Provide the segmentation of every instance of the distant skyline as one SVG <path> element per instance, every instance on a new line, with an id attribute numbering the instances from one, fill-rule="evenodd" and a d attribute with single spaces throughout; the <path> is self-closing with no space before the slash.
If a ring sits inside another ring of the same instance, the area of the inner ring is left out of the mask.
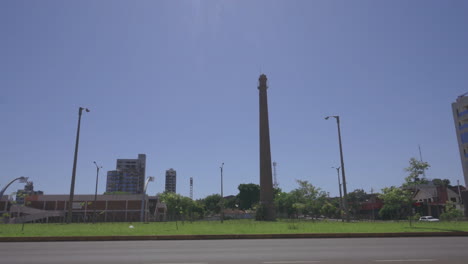
<path id="1" fill-rule="evenodd" d="M 336 122 L 323 120 L 328 115 L 340 115 L 348 192 L 358 188 L 376 192 L 384 187 L 401 184 L 407 175 L 404 169 L 411 157 L 419 158 L 418 144 L 421 148 L 423 159 L 432 166 L 426 173 L 428 178 L 447 178 L 455 185 L 458 179 L 464 184 L 451 108 L 456 97 L 468 91 L 468 1 L 129 1 L 19 1 L 0 1 L 0 117 L 3 122 L 0 132 L 1 187 L 17 176 L 28 176 L 35 188 L 49 194 L 69 194 L 79 106 L 91 109 L 82 116 L 75 194 L 93 194 L 96 174 L 95 161 L 102 166 L 98 190 L 101 194 L 105 192 L 106 172 L 115 168 L 117 158 L 135 158 L 139 153 L 146 154 L 146 175 L 157 177 L 149 184 L 147 193 L 151 195 L 164 191 L 166 170 L 173 167 L 177 172 L 177 192 L 185 196 L 190 196 L 190 176 L 194 181 L 194 199 L 220 192 L 220 164 L 224 162 L 224 195 L 237 194 L 237 186 L 242 183 L 259 183 L 258 94 L 258 77 L 262 72 L 268 76 L 268 100 L 272 161 L 276 161 L 279 187 L 286 191 L 297 188 L 296 179 L 306 180 L 335 197 L 339 193 L 335 167 L 340 166 Z M 6 193 L 23 188 L 23 184 L 14 183 Z"/>

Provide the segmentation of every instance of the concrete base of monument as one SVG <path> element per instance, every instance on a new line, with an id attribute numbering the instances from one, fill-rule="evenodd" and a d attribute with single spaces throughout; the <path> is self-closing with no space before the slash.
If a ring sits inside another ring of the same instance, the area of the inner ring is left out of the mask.
<path id="1" fill-rule="evenodd" d="M 256 220 L 259 221 L 276 221 L 276 211 L 275 206 L 273 202 L 260 202 L 259 206 L 257 209 L 256 216 Z"/>

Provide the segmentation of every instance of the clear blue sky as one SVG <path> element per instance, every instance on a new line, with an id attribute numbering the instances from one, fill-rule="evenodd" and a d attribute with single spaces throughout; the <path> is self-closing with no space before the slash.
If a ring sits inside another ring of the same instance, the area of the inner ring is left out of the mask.
<path id="1" fill-rule="evenodd" d="M 147 154 L 147 174 L 157 178 L 149 187 L 150 195 L 163 191 L 165 169 L 177 169 L 177 190 L 183 195 L 189 196 L 189 178 L 194 176 L 194 199 L 220 192 L 219 165 L 225 163 L 225 194 L 236 194 L 239 183 L 259 183 L 258 114 L 258 76 L 264 72 L 269 78 L 269 106 L 272 159 L 277 162 L 278 178 L 281 189 L 288 191 L 296 187 L 295 179 L 307 180 L 333 195 L 338 195 L 336 171 L 330 168 L 339 164 L 336 122 L 322 119 L 327 115 L 340 115 L 348 188 L 380 191 L 382 187 L 402 184 L 410 157 L 419 157 L 418 144 L 422 147 L 423 159 L 431 164 L 428 178 L 449 178 L 454 184 L 458 178 L 464 184 L 450 105 L 457 96 L 468 91 L 468 1 L 77 1 L 0 1 L 0 117 L 2 121 L 0 132 L 1 187 L 13 177 L 29 176 L 36 188 L 48 194 L 65 194 L 69 192 L 79 105 L 90 108 L 92 112 L 83 114 L 75 194 L 94 194 L 95 171 L 94 160 L 103 165 L 104 171 L 115 169 L 116 158 L 136 158 L 138 153 Z M 99 192 L 105 192 L 105 172 L 100 177 Z M 23 184 L 14 184 L 8 192 L 21 188 Z"/>

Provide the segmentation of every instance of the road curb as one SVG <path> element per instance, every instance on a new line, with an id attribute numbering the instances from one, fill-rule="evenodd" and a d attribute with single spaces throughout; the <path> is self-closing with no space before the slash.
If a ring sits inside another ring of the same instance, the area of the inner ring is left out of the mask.
<path id="1" fill-rule="evenodd" d="M 317 238 L 376 238 L 405 237 L 443 237 L 468 236 L 468 232 L 402 232 L 398 233 L 312 233 L 290 234 L 232 234 L 210 235 L 164 235 L 142 236 L 76 236 L 32 237 L 0 237 L 0 242 L 52 242 L 75 241 L 127 241 L 150 240 L 212 240 L 235 239 L 272 239 Z"/>

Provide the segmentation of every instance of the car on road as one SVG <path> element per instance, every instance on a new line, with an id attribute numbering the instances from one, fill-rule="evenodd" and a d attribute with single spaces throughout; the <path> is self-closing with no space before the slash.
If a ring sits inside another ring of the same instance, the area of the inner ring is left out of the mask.
<path id="1" fill-rule="evenodd" d="M 439 222 L 439 219 L 435 218 L 431 216 L 423 216 L 419 218 L 419 221 L 426 222 Z"/>

